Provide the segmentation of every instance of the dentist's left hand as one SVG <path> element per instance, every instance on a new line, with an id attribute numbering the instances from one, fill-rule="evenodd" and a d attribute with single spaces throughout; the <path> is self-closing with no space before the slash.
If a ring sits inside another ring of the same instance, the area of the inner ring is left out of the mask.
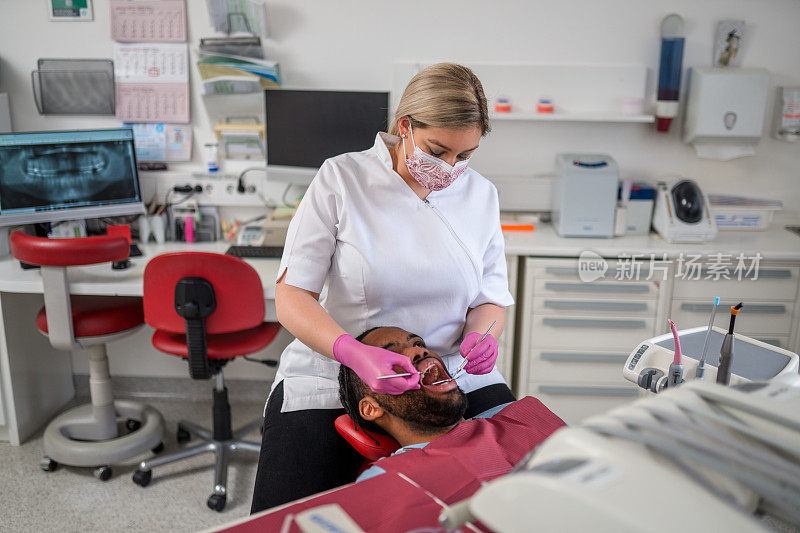
<path id="1" fill-rule="evenodd" d="M 333 346 L 333 355 L 335 360 L 355 371 L 358 376 L 373 392 L 398 395 L 408 390 L 421 389 L 420 376 L 418 371 L 407 357 L 385 349 L 364 344 L 347 334 L 343 334 L 336 339 Z M 402 372 L 409 372 L 411 376 L 396 377 L 385 379 L 376 379 L 382 375 L 389 375 L 397 373 L 395 366 L 403 368 Z"/>
<path id="2" fill-rule="evenodd" d="M 482 335 L 477 332 L 472 332 L 465 337 L 460 346 L 460 354 L 469 361 L 464 368 L 469 374 L 485 374 L 490 372 L 494 368 L 498 353 L 499 345 L 497 341 L 491 334 L 487 334 L 483 341 L 480 341 Z"/>

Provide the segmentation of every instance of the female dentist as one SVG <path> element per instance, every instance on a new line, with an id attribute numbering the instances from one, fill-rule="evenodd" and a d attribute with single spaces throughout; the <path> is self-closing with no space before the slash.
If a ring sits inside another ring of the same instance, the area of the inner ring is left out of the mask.
<path id="1" fill-rule="evenodd" d="M 399 326 L 422 337 L 430 348 L 442 355 L 452 375 L 466 356 L 468 364 L 455 378 L 468 397 L 467 417 L 515 399 L 495 366 L 499 338 L 504 326 L 504 308 L 514 303 L 508 285 L 497 192 L 491 183 L 467 165 L 489 127 L 486 99 L 479 79 L 467 67 L 444 63 L 430 66 L 413 77 L 403 94 L 388 133 L 378 133 L 373 147 L 362 152 L 344 154 L 325 161 L 309 187 L 289 227 L 276 288 L 276 306 L 279 322 L 297 338 L 285 350 L 266 406 L 261 448 L 251 512 L 255 512 L 354 481 L 363 460 L 335 431 L 334 420 L 344 412 L 338 399 L 338 365 L 347 365 L 375 392 L 393 394 L 420 388 L 420 375 L 407 358 L 388 349 L 363 345 L 353 337 L 374 326 Z M 411 376 L 378 380 L 378 376 L 396 373 L 400 369 Z M 494 321 L 490 334 L 478 342 Z"/>

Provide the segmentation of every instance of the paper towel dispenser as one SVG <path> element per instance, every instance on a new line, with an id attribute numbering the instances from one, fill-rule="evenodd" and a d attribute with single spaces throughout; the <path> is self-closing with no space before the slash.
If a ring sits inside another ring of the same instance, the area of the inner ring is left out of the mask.
<path id="1" fill-rule="evenodd" d="M 683 131 L 683 141 L 689 143 L 756 143 L 763 134 L 769 79 L 768 70 L 756 68 L 692 68 L 689 72 L 688 102 Z"/>

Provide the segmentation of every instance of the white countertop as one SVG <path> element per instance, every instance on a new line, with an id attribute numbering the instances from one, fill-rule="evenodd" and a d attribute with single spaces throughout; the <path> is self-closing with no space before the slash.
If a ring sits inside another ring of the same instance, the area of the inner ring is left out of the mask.
<path id="1" fill-rule="evenodd" d="M 585 238 L 563 238 L 558 236 L 550 224 L 539 223 L 533 232 L 505 232 L 506 250 L 507 255 L 559 257 L 578 257 L 583 252 L 589 250 L 608 258 L 637 254 L 655 254 L 659 259 L 664 253 L 669 258 L 676 258 L 683 254 L 698 254 L 706 256 L 718 253 L 751 256 L 760 253 L 763 260 L 800 261 L 800 237 L 784 229 L 785 224 L 800 224 L 800 219 L 785 215 L 776 218 L 766 231 L 721 231 L 712 242 L 701 244 L 668 244 L 655 233 L 645 236 L 627 236 L 607 239 Z M 228 242 L 194 243 L 171 242 L 163 244 L 152 243 L 139 245 L 145 255 L 131 259 L 131 266 L 123 270 L 112 270 L 109 263 L 69 268 L 68 273 L 73 294 L 141 296 L 143 289 L 142 279 L 145 266 L 150 258 L 162 253 L 185 250 L 223 253 L 229 246 Z M 42 280 L 38 269 L 23 270 L 15 258 L 8 256 L 0 260 L 0 291 L 19 293 L 43 293 Z M 273 300 L 275 291 L 274 281 L 278 273 L 279 259 L 248 259 L 247 262 L 255 268 L 262 280 L 265 300 Z"/>
<path id="2" fill-rule="evenodd" d="M 618 237 L 614 238 L 567 238 L 559 237 L 551 224 L 538 223 L 533 232 L 504 232 L 507 255 L 570 257 L 578 257 L 583 251 L 592 251 L 604 257 L 610 258 L 622 255 L 645 254 L 655 253 L 658 259 L 664 254 L 669 258 L 675 258 L 683 254 L 699 254 L 705 256 L 719 253 L 750 256 L 760 253 L 764 260 L 787 260 L 800 261 L 800 236 L 786 230 L 784 226 L 788 224 L 800 225 L 800 219 L 790 215 L 782 214 L 776 217 L 766 231 L 720 231 L 712 242 L 700 244 L 669 244 L 657 234 Z"/>
<path id="3" fill-rule="evenodd" d="M 169 242 L 164 244 L 139 244 L 144 256 L 131 258 L 131 267 L 121 270 L 113 270 L 110 263 L 73 267 L 68 268 L 68 275 L 70 282 L 70 289 L 73 294 L 98 295 L 143 296 L 143 275 L 145 266 L 149 260 L 159 254 L 176 251 L 196 251 L 224 253 L 230 242 L 198 243 Z M 0 259 L 0 291 L 18 293 L 43 293 L 42 279 L 38 269 L 23 270 L 17 260 L 10 256 Z M 255 268 L 261 278 L 264 289 L 265 300 L 274 300 L 276 279 L 280 263 L 278 259 L 246 259 L 248 263 Z"/>

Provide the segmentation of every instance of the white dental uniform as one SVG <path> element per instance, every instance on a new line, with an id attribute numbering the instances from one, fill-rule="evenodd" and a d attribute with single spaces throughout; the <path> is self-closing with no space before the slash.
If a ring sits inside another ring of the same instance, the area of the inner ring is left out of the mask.
<path id="1" fill-rule="evenodd" d="M 308 189 L 290 225 L 278 277 L 286 270 L 284 283 L 321 294 L 320 303 L 337 323 L 354 337 L 375 326 L 397 326 L 423 337 L 427 346 L 444 357 L 448 370 L 454 372 L 463 359 L 457 354 L 468 309 L 488 302 L 504 307 L 514 304 L 508 286 L 503 236 L 500 229 L 498 196 L 495 186 L 471 168 L 465 171 L 452 185 L 421 200 L 393 169 L 389 148 L 399 142 L 399 137 L 379 132 L 374 146 L 366 151 L 343 154 L 325 161 Z M 283 351 L 273 388 L 283 379 L 284 393 L 282 412 L 310 409 L 341 408 L 338 393 L 339 362 L 314 352 L 296 339 Z M 466 393 L 504 380 L 496 368 L 486 375 L 459 374 L 456 381 Z"/>

